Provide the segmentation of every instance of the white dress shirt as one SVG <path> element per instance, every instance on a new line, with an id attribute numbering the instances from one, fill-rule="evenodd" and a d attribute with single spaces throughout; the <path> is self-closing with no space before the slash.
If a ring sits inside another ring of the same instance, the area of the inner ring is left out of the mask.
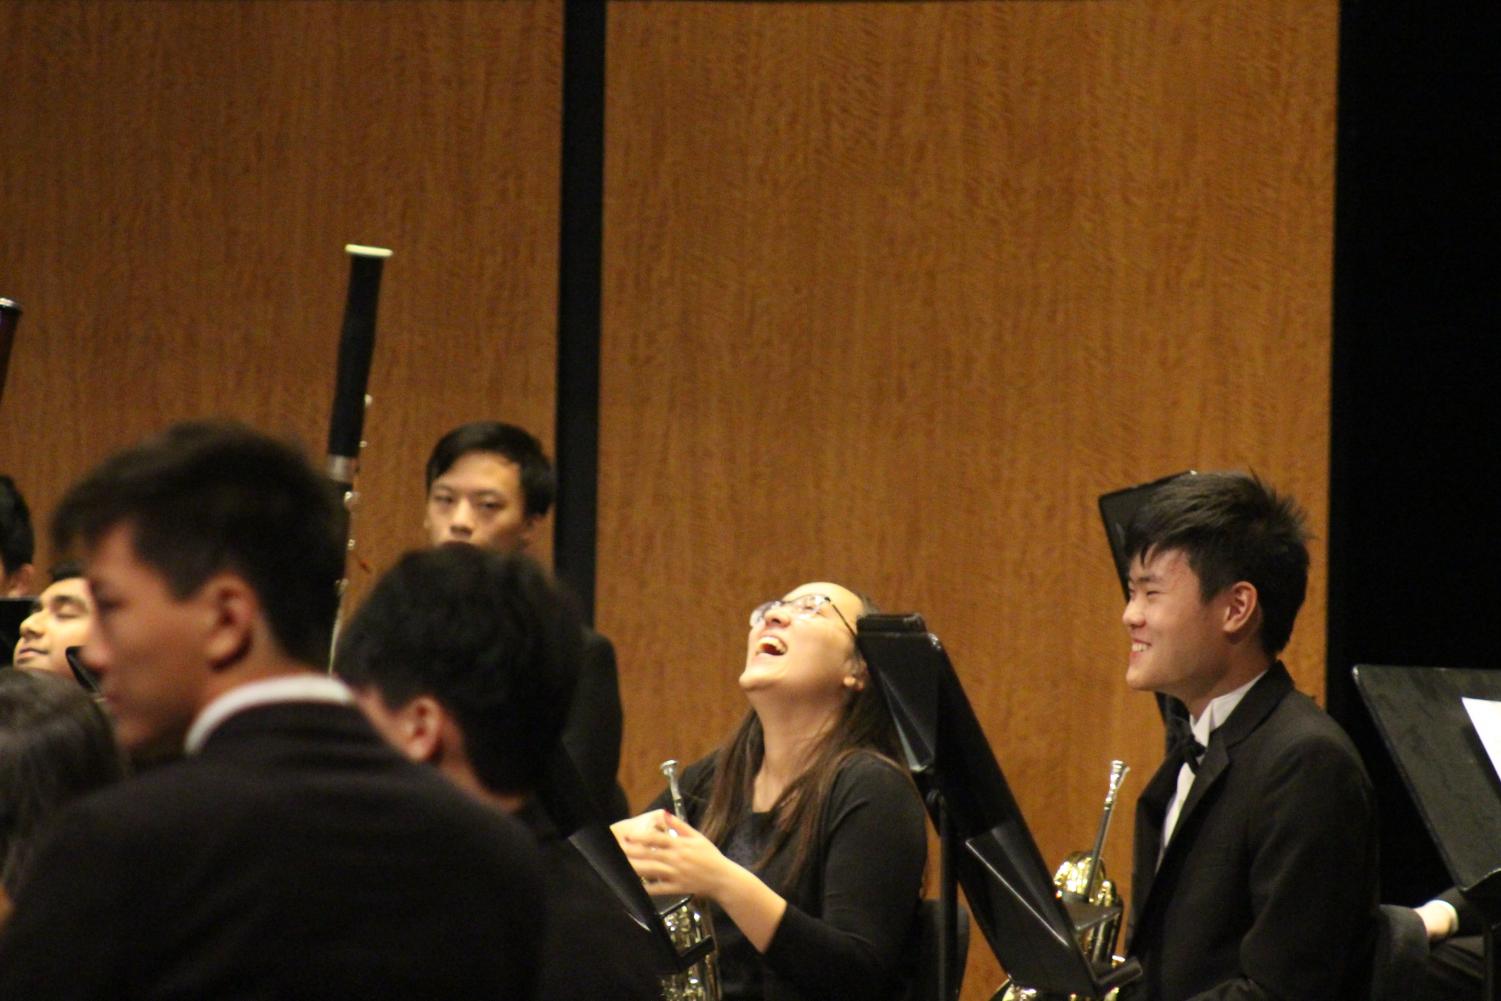
<path id="1" fill-rule="evenodd" d="M 1227 720 L 1249 689 L 1264 675 L 1265 670 L 1245 684 L 1230 692 L 1213 699 L 1199 716 L 1190 720 L 1194 739 L 1207 748 L 1212 732 Z M 1186 762 L 1180 767 L 1175 794 L 1168 804 L 1164 818 L 1161 848 L 1159 852 L 1159 864 L 1176 826 L 1181 809 L 1188 797 L 1196 774 Z"/>

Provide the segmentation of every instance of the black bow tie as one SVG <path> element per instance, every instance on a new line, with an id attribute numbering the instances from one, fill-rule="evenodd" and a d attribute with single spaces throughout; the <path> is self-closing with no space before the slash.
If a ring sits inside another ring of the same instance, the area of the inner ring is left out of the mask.
<path id="1" fill-rule="evenodd" d="M 1187 718 L 1171 714 L 1167 720 L 1167 757 L 1188 765 L 1190 771 L 1196 774 L 1199 767 L 1199 760 L 1205 752 L 1205 747 L 1195 739 L 1190 722 Z"/>

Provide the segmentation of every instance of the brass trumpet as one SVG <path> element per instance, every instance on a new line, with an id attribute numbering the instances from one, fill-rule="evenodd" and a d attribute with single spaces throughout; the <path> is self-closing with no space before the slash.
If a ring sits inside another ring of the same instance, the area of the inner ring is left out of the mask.
<path id="1" fill-rule="evenodd" d="M 696 952 L 701 954 L 697 961 L 680 973 L 662 977 L 662 1001 L 720 1001 L 721 993 L 717 968 L 717 950 L 710 916 L 697 899 L 691 896 L 665 898 L 653 897 L 674 946 L 680 956 L 686 957 Z M 668 781 L 674 812 L 680 819 L 687 820 L 677 774 L 677 760 L 669 759 L 660 766 Z"/>
<path id="2" fill-rule="evenodd" d="M 1121 760 L 1111 762 L 1109 782 L 1102 816 L 1092 851 L 1070 853 L 1056 870 L 1053 881 L 1060 897 L 1086 901 L 1091 904 L 1104 907 L 1125 906 L 1114 883 L 1107 878 L 1102 853 L 1119 790 L 1130 768 Z M 1102 967 L 1121 961 L 1113 955 L 1119 932 L 1120 918 L 1119 914 L 1079 933 L 1080 946 L 1093 964 Z M 991 1001 L 1093 1001 L 1078 995 L 1048 993 L 1020 986 L 1007 979 L 992 997 Z M 1112 989 L 1100 1001 L 1115 1001 L 1119 989 Z"/>

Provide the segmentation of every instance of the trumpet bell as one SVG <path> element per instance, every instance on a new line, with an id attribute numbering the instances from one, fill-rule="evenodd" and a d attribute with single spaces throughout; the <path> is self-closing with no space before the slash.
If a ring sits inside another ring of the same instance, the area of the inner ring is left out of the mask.
<path id="1" fill-rule="evenodd" d="M 1090 897 L 1089 903 L 1099 906 L 1112 906 L 1119 903 L 1119 896 L 1115 890 L 1115 885 L 1108 878 L 1102 861 L 1099 866 L 1099 881 L 1093 894 L 1089 892 L 1090 879 L 1094 874 L 1094 857 L 1091 853 L 1080 851 L 1069 854 L 1054 873 L 1054 884 L 1061 892 L 1073 894 L 1080 898 Z"/>

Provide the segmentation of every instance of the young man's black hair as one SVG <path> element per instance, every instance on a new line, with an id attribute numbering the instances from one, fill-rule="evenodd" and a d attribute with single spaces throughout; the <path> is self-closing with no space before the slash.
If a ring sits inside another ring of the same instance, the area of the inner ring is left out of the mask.
<path id="1" fill-rule="evenodd" d="M 608 997 L 628 1001 L 656 1001 L 661 993 L 648 940 L 617 899 L 529 795 L 538 791 L 550 756 L 562 753 L 563 725 L 583 648 L 581 626 L 568 598 L 536 563 L 521 553 L 500 553 L 470 545 L 450 544 L 408 554 L 382 578 L 341 637 L 335 671 L 352 686 L 377 729 L 413 760 L 428 762 L 476 799 L 517 816 L 533 830 L 542 851 L 548 893 L 539 1001 Z"/>
<path id="2" fill-rule="evenodd" d="M 0 474 L 0 585 L 23 568 L 32 563 L 34 558 L 35 538 L 29 508 L 13 479 L 8 475 Z M 5 592 L 0 587 L 0 595 Z"/>
<path id="3" fill-rule="evenodd" d="M 1281 495 L 1253 475 L 1223 472 L 1179 477 L 1157 490 L 1130 522 L 1124 543 L 1128 558 L 1146 557 L 1171 550 L 1181 550 L 1199 580 L 1202 599 L 1206 601 L 1238 581 L 1250 582 L 1256 589 L 1263 616 L 1259 639 L 1265 653 L 1273 657 L 1286 647 L 1298 612 L 1305 598 L 1309 566 L 1307 519 L 1291 498 Z"/>
<path id="4" fill-rule="evenodd" d="M 81 660 L 97 674 L 121 746 L 136 755 L 176 753 L 172 760 L 70 803 L 37 840 L 0 935 L 0 997 L 355 997 L 375 1001 L 431 997 L 533 997 L 544 931 L 533 909 L 544 888 L 536 838 L 519 821 L 475 800 L 397 752 L 373 729 L 348 688 L 323 670 L 343 553 L 334 488 L 296 449 L 237 424 L 183 424 L 106 460 L 68 492 L 56 520 L 58 542 L 79 541 L 97 611 Z"/>
<path id="5" fill-rule="evenodd" d="M 431 695 L 455 717 L 464 735 L 464 749 L 479 780 L 494 793 L 532 792 L 549 755 L 557 748 L 582 653 L 581 625 L 569 599 L 535 562 L 522 554 L 499 554 L 468 545 L 450 544 L 408 554 L 382 578 L 342 634 L 334 670 L 355 689 L 374 690 L 389 709 L 396 709 L 422 695 Z"/>
<path id="6" fill-rule="evenodd" d="M 193 593 L 216 571 L 231 569 L 243 576 L 257 592 L 276 640 L 288 654 L 310 665 L 325 662 L 338 602 L 337 583 L 343 572 L 345 549 L 336 493 L 330 482 L 316 473 L 298 449 L 233 422 L 184 422 L 110 458 L 68 490 L 54 517 L 53 536 L 59 550 L 80 543 L 89 547 L 116 525 L 129 524 L 137 557 L 161 573 L 178 599 Z"/>
<path id="7" fill-rule="evenodd" d="M 514 425 L 491 421 L 469 422 L 455 428 L 443 436 L 434 447 L 426 467 L 426 487 L 430 489 L 434 481 L 465 455 L 476 452 L 487 452 L 499 455 L 518 466 L 527 517 L 545 516 L 555 500 L 557 489 L 555 471 L 537 439 L 527 431 Z"/>

